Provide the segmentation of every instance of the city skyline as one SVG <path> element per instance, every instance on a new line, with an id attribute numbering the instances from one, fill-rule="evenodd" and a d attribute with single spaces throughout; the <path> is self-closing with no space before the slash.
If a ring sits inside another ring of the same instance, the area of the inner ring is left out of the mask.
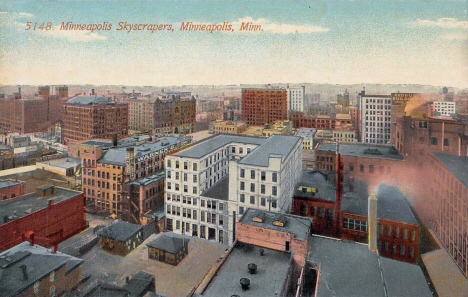
<path id="1" fill-rule="evenodd" d="M 466 2 L 382 2 L 376 3 L 360 1 L 324 2 L 212 2 L 207 1 L 191 2 L 134 2 L 108 1 L 97 2 L 83 1 L 59 1 L 49 2 L 5 1 L 0 4 L 1 65 L 0 80 L 3 85 L 81 84 L 108 85 L 214 85 L 280 83 L 385 84 L 419 84 L 468 88 L 468 23 Z M 180 31 L 181 22 L 199 24 L 231 24 L 235 32 L 198 32 Z M 175 31 L 117 31 L 120 22 L 135 24 L 171 24 Z M 59 30 L 62 22 L 77 24 L 112 24 L 112 30 L 86 31 Z M 238 32 L 242 22 L 262 25 L 263 32 Z M 27 22 L 42 24 L 51 21 L 53 30 L 25 30 Z"/>

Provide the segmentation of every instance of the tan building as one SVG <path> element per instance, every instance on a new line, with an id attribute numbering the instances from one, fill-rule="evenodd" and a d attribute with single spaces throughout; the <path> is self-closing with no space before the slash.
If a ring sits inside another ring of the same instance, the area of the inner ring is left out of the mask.
<path id="1" fill-rule="evenodd" d="M 185 93 L 176 94 L 163 95 L 153 98 L 149 98 L 132 100 L 128 100 L 129 104 L 129 120 L 130 130 L 149 133 L 157 135 L 180 134 L 187 134 L 195 132 L 196 106 L 196 99 Z"/>
<path id="2" fill-rule="evenodd" d="M 64 124 L 62 131 L 62 140 L 64 144 L 68 144 L 82 140 L 92 139 L 96 138 L 111 139 L 116 135 L 118 139 L 124 138 L 128 136 L 128 105 L 113 102 L 104 97 L 94 96 L 79 96 L 68 101 L 64 108 L 63 120 Z"/>
<path id="3" fill-rule="evenodd" d="M 293 127 L 292 122 L 288 121 L 277 121 L 270 125 L 260 126 L 252 126 L 248 128 L 245 132 L 241 133 L 241 134 L 249 136 L 264 137 L 269 137 L 273 135 L 292 135 L 293 133 Z"/>
<path id="4" fill-rule="evenodd" d="M 166 154 L 177 150 L 185 144 L 183 138 L 175 137 L 167 137 L 156 142 L 151 142 L 135 145 L 114 147 L 110 147 L 104 142 L 89 141 L 87 149 L 83 149 L 81 153 L 83 171 L 82 178 L 82 187 L 86 197 L 88 207 L 104 211 L 133 223 L 141 223 L 143 216 L 163 205 L 164 181 L 164 173 L 160 173 L 164 168 L 164 158 Z M 86 144 L 82 143 L 80 147 L 85 148 Z"/>
<path id="5" fill-rule="evenodd" d="M 232 134 L 240 134 L 244 132 L 245 132 L 248 127 L 248 125 L 242 122 L 228 121 L 214 121 L 210 123 L 209 128 L 209 132 L 212 134 L 219 134 L 223 133 Z"/>

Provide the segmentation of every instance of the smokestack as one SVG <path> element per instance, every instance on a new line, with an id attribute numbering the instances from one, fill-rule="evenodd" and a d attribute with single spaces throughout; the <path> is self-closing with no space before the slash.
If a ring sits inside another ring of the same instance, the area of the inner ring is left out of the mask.
<path id="1" fill-rule="evenodd" d="M 20 266 L 20 267 L 22 271 L 23 276 L 23 280 L 28 280 L 27 267 L 27 266 L 23 264 L 23 265 Z"/>
<path id="2" fill-rule="evenodd" d="M 18 93 L 20 97 L 21 95 L 21 87 L 18 87 Z"/>
<path id="3" fill-rule="evenodd" d="M 54 253 L 57 254 L 58 252 L 58 244 L 54 244 L 53 249 Z"/>
<path id="4" fill-rule="evenodd" d="M 368 247 L 371 252 L 377 253 L 377 227 L 378 223 L 377 212 L 377 197 L 375 193 L 374 193 L 369 196 L 368 201 Z"/>
<path id="5" fill-rule="evenodd" d="M 112 136 L 113 147 L 117 147 L 118 145 L 118 140 L 117 133 L 114 133 Z"/>
<path id="6" fill-rule="evenodd" d="M 95 95 L 95 90 L 93 88 L 91 91 L 91 95 Z"/>

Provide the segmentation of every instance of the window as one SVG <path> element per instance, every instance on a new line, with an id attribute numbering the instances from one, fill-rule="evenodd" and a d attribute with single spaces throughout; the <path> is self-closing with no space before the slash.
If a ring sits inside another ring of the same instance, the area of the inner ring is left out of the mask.
<path id="1" fill-rule="evenodd" d="M 438 145 L 438 139 L 436 137 L 432 137 L 431 140 L 431 145 Z"/>
<path id="2" fill-rule="evenodd" d="M 400 256 L 405 256 L 405 246 L 404 245 L 400 245 Z"/>
<path id="3" fill-rule="evenodd" d="M 410 247 L 410 257 L 413 258 L 414 258 L 414 247 Z"/>
<path id="4" fill-rule="evenodd" d="M 397 252 L 397 248 L 396 244 L 393 244 L 392 247 L 392 254 L 396 254 Z"/>
<path id="5" fill-rule="evenodd" d="M 184 170 L 187 170 L 188 168 L 188 162 L 184 162 Z"/>
<path id="6" fill-rule="evenodd" d="M 244 182 L 240 182 L 240 190 L 245 190 L 245 183 Z"/>
<path id="7" fill-rule="evenodd" d="M 265 206 L 266 204 L 266 198 L 262 197 L 261 200 L 261 206 Z"/>
<path id="8" fill-rule="evenodd" d="M 167 167 L 170 168 L 171 168 L 172 164 L 171 165 L 172 161 L 170 160 L 168 160 L 167 163 Z"/>
<path id="9" fill-rule="evenodd" d="M 403 239 L 405 239 L 405 241 L 408 237 L 408 230 L 407 229 L 403 229 Z"/>
<path id="10" fill-rule="evenodd" d="M 265 190 L 266 192 L 265 187 L 266 189 L 265 185 L 262 184 L 261 187 L 261 194 L 265 194 Z"/>
<path id="11" fill-rule="evenodd" d="M 243 148 L 241 148 L 243 147 L 239 148 L 239 153 L 242 154 L 243 154 Z"/>
<path id="12" fill-rule="evenodd" d="M 50 292 L 49 292 L 51 297 L 55 297 L 56 295 L 56 286 L 54 285 L 53 284 L 50 288 Z"/>
<path id="13" fill-rule="evenodd" d="M 232 154 L 233 153 L 236 153 L 236 148 L 233 146 L 231 149 Z"/>
<path id="14" fill-rule="evenodd" d="M 415 238 L 416 234 L 415 230 L 412 230 L 411 233 L 411 241 L 415 241 Z"/>
<path id="15" fill-rule="evenodd" d="M 241 203 L 245 203 L 245 195 L 244 194 L 240 194 L 240 201 Z"/>
<path id="16" fill-rule="evenodd" d="M 451 145 L 449 143 L 449 139 L 445 138 L 444 139 L 444 144 L 442 145 L 447 146 Z"/>
<path id="17" fill-rule="evenodd" d="M 277 208 L 277 200 L 276 199 L 272 199 L 271 202 L 271 207 L 273 208 Z"/>
<path id="18" fill-rule="evenodd" d="M 251 170 L 251 179 L 255 179 L 255 170 Z"/>
<path id="19" fill-rule="evenodd" d="M 354 165 L 355 164 L 351 163 L 349 165 L 349 171 L 352 172 L 354 171 Z"/>
<path id="20" fill-rule="evenodd" d="M 204 222 L 205 222 L 205 211 L 201 211 L 201 221 Z"/>
<path id="21" fill-rule="evenodd" d="M 184 193 L 187 193 L 188 191 L 188 186 L 186 185 L 184 185 Z M 184 197 L 185 197 L 185 196 L 184 195 Z"/>
<path id="22" fill-rule="evenodd" d="M 193 194 L 197 194 L 197 187 L 193 187 Z"/>
<path id="23" fill-rule="evenodd" d="M 255 192 L 255 184 L 253 183 L 251 183 L 250 191 L 253 192 Z"/>
<path id="24" fill-rule="evenodd" d="M 197 175 L 194 174 L 193 177 L 193 182 L 196 183 L 197 181 Z"/>
<path id="25" fill-rule="evenodd" d="M 205 207 L 205 200 L 201 200 L 201 207 Z"/>
<path id="26" fill-rule="evenodd" d="M 300 215 L 305 216 L 308 214 L 308 205 L 303 203 L 302 205 L 301 203 L 300 210 Z"/>
<path id="27" fill-rule="evenodd" d="M 395 229 L 395 238 L 399 238 L 400 230 L 399 226 L 398 228 L 397 226 Z"/>
<path id="28" fill-rule="evenodd" d="M 245 177 L 245 169 L 241 169 L 240 172 L 240 177 L 243 178 Z"/>
<path id="29" fill-rule="evenodd" d="M 167 189 L 170 190 L 171 190 L 171 183 L 169 182 L 167 182 Z"/>
<path id="30" fill-rule="evenodd" d="M 198 166 L 197 163 L 193 163 L 193 171 L 197 171 L 198 170 Z"/>
<path id="31" fill-rule="evenodd" d="M 389 243 L 387 242 L 385 242 L 384 247 L 385 252 L 389 252 Z"/>
<path id="32" fill-rule="evenodd" d="M 239 213 L 241 216 L 244 212 L 244 207 L 239 207 Z"/>
<path id="33" fill-rule="evenodd" d="M 50 282 L 53 283 L 55 280 L 55 273 L 56 272 L 52 271 L 49 277 Z"/>
<path id="34" fill-rule="evenodd" d="M 360 164 L 359 169 L 360 167 L 360 172 L 364 172 L 364 165 L 362 164 Z"/>
<path id="35" fill-rule="evenodd" d="M 261 180 L 264 181 L 266 180 L 266 172 L 265 171 L 261 171 Z"/>
<path id="36" fill-rule="evenodd" d="M 374 173 L 374 166 L 373 165 L 369 165 L 369 171 L 370 173 Z"/>
<path id="37" fill-rule="evenodd" d="M 391 226 L 387 226 L 387 236 L 391 236 L 392 234 L 392 227 Z"/>
<path id="38" fill-rule="evenodd" d="M 254 206 L 255 202 L 255 196 L 250 196 L 250 204 L 253 204 Z"/>
<path id="39" fill-rule="evenodd" d="M 277 173 L 272 173 L 272 180 L 273 182 L 277 182 Z"/>
<path id="40" fill-rule="evenodd" d="M 277 196 L 277 187 L 276 186 L 272 186 L 272 194 L 273 196 Z"/>
<path id="41" fill-rule="evenodd" d="M 349 229 L 351 229 L 359 231 L 367 231 L 368 226 L 367 221 L 356 220 L 348 218 L 344 218 L 343 221 L 343 227 Z"/>

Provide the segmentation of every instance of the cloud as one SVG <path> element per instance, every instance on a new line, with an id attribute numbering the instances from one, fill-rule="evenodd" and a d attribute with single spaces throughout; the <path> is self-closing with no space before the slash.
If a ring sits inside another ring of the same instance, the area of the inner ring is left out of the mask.
<path id="1" fill-rule="evenodd" d="M 443 39 L 452 40 L 467 40 L 468 38 L 468 34 L 447 34 L 442 36 Z"/>
<path id="2" fill-rule="evenodd" d="M 60 25 L 53 27 L 53 30 L 43 30 L 37 31 L 39 34 L 50 37 L 60 39 L 67 39 L 70 41 L 75 42 L 79 41 L 86 42 L 97 40 L 107 40 L 108 38 L 107 36 L 101 35 L 99 33 L 88 30 L 60 30 Z"/>
<path id="3" fill-rule="evenodd" d="M 330 29 L 318 26 L 303 25 L 299 25 L 280 23 L 274 23 L 268 20 L 263 18 L 255 20 L 251 17 L 246 17 L 233 23 L 235 29 L 239 30 L 243 22 L 245 24 L 249 22 L 255 25 L 260 25 L 263 32 L 267 32 L 275 34 L 302 34 L 321 33 L 328 32 Z M 240 31 L 245 32 L 255 33 L 255 31 Z"/>
<path id="4" fill-rule="evenodd" d="M 468 29 L 468 21 L 459 21 L 458 19 L 454 18 L 440 18 L 436 21 L 419 19 L 418 18 L 416 24 L 421 27 L 435 27 L 447 29 L 456 29 L 454 28 Z"/>
<path id="5" fill-rule="evenodd" d="M 21 17 L 25 17 L 30 18 L 34 17 L 34 15 L 30 13 L 27 13 L 21 12 L 17 14 Z"/>

